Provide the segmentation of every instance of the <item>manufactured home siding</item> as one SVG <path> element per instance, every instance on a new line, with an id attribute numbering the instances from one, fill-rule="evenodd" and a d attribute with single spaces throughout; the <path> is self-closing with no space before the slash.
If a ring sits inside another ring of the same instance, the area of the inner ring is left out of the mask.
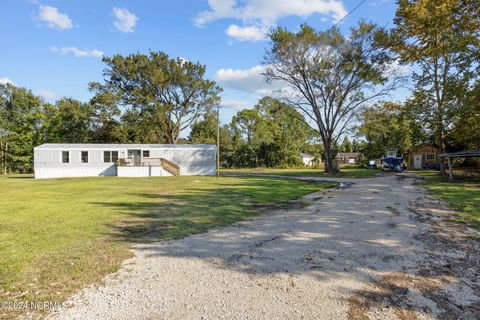
<path id="1" fill-rule="evenodd" d="M 34 151 L 34 166 L 35 178 L 51 178 L 72 177 L 95 176 L 117 176 L 115 163 L 103 163 L 103 150 L 93 150 L 83 149 L 73 150 L 68 148 L 58 149 L 36 149 Z M 62 163 L 62 151 L 70 151 L 69 163 Z M 88 151 L 88 163 L 81 163 L 81 151 Z"/>
<path id="2" fill-rule="evenodd" d="M 164 158 L 174 163 L 180 167 L 180 175 L 214 175 L 216 171 L 216 145 L 163 145 L 117 144 L 44 144 L 34 149 L 34 165 L 36 178 L 49 178 L 95 176 L 146 176 L 146 172 L 151 176 L 166 176 L 171 174 L 162 168 L 151 167 L 146 171 L 146 169 L 135 169 L 119 167 L 113 162 L 104 163 L 104 151 L 117 151 L 119 159 L 127 158 L 128 154 L 127 150 L 132 149 L 141 150 L 143 156 L 143 151 L 149 151 L 149 158 Z M 62 151 L 68 151 L 70 155 L 69 158 L 69 163 L 62 163 Z M 88 163 L 81 163 L 81 151 L 88 151 Z"/>

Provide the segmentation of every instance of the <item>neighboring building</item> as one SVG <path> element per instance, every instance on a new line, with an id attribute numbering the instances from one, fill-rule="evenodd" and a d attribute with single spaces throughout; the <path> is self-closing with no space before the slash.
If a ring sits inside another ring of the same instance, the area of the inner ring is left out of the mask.
<path id="1" fill-rule="evenodd" d="M 338 160 L 339 164 L 350 164 L 355 165 L 360 163 L 360 157 L 361 153 L 357 152 L 345 153 L 341 153 L 341 152 L 337 154 L 336 159 Z"/>
<path id="2" fill-rule="evenodd" d="M 302 161 L 305 166 L 311 166 L 315 164 L 316 158 L 315 156 L 305 153 L 300 153 L 300 156 Z"/>
<path id="3" fill-rule="evenodd" d="M 430 143 L 423 143 L 415 148 L 413 151 L 409 152 L 408 157 L 408 169 L 422 169 L 422 166 L 430 165 L 439 163 L 439 159 L 438 155 L 440 151 L 440 148 Z"/>
<path id="4" fill-rule="evenodd" d="M 216 175 L 216 145 L 195 145 L 183 144 L 179 145 L 147 144 L 44 144 L 34 148 L 34 166 L 35 178 L 52 178 L 98 176 L 114 176 L 137 177 L 181 175 Z"/>

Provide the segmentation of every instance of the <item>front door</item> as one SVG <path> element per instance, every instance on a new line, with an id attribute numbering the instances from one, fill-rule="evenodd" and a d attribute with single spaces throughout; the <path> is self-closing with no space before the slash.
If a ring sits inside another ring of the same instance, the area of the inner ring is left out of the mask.
<path id="1" fill-rule="evenodd" d="M 420 154 L 415 154 L 414 157 L 414 161 L 413 166 L 414 164 L 414 169 L 422 169 L 422 155 Z"/>
<path id="2" fill-rule="evenodd" d="M 132 158 L 133 160 L 133 165 L 135 166 L 139 166 L 141 161 L 141 150 L 139 149 L 128 149 L 127 152 L 128 158 Z"/>

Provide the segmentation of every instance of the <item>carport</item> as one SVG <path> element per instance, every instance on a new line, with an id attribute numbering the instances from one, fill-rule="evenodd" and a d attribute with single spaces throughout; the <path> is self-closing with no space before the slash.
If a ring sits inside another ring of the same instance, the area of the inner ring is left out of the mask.
<path id="1" fill-rule="evenodd" d="M 474 150 L 470 151 L 462 151 L 458 152 L 448 153 L 439 154 L 440 159 L 447 158 L 448 168 L 449 179 L 453 179 L 453 174 L 452 170 L 453 168 L 452 159 L 456 158 L 465 157 L 465 158 L 470 157 L 480 157 L 480 150 Z"/>

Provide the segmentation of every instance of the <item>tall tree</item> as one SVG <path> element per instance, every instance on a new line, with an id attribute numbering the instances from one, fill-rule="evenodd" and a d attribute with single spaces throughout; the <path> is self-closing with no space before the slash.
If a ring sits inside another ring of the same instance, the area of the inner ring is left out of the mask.
<path id="1" fill-rule="evenodd" d="M 103 60 L 107 66 L 104 71 L 105 80 L 104 84 L 94 83 L 90 85 L 97 94 L 108 92 L 117 99 L 124 108 L 138 112 L 142 119 L 148 120 L 149 124 L 157 127 L 157 142 L 170 143 L 177 143 L 181 132 L 197 120 L 206 110 L 219 102 L 219 95 L 221 88 L 214 82 L 204 78 L 206 69 L 202 64 L 191 62 L 181 58 L 172 59 L 164 52 L 150 52 L 148 56 L 140 53 L 134 54 L 128 56 L 116 55 L 111 58 L 105 56 Z"/>
<path id="2" fill-rule="evenodd" d="M 193 143 L 197 143 L 216 144 L 217 138 L 217 113 L 212 110 L 206 112 L 201 120 L 196 122 L 191 126 L 191 130 L 189 140 Z"/>
<path id="3" fill-rule="evenodd" d="M 305 121 L 305 117 L 294 108 L 276 99 L 269 97 L 263 97 L 255 107 L 259 114 L 265 122 L 268 134 L 262 133 L 263 147 L 260 151 L 264 156 L 260 155 L 260 159 L 264 159 L 264 165 L 273 167 L 278 166 L 295 165 L 300 164 L 300 152 L 304 145 L 318 135 L 310 127 Z"/>
<path id="4" fill-rule="evenodd" d="M 120 135 L 120 121 L 121 111 L 119 107 L 117 98 L 109 92 L 98 92 L 90 101 L 92 108 L 93 141 L 97 143 L 112 143 L 119 142 L 123 139 Z M 89 89 L 95 92 L 96 90 L 95 84 L 92 84 Z"/>
<path id="5" fill-rule="evenodd" d="M 353 152 L 353 148 L 352 144 L 348 138 L 349 137 L 345 136 L 342 142 L 339 147 L 339 151 L 344 153 Z"/>
<path id="6" fill-rule="evenodd" d="M 455 115 L 451 132 L 451 135 L 457 145 L 461 146 L 465 149 L 475 149 L 480 150 L 480 80 L 472 90 L 468 92 L 463 103 L 463 105 Z"/>
<path id="7" fill-rule="evenodd" d="M 415 65 L 413 76 L 415 87 L 412 103 L 416 106 L 417 113 L 433 132 L 437 143 L 443 152 L 445 148 L 445 138 L 460 104 L 461 96 L 465 93 L 477 71 L 479 54 L 480 20 L 480 8 L 477 0 L 399 0 L 394 20 L 395 26 L 392 30 L 382 32 L 378 38 L 379 42 L 398 55 L 402 63 Z"/>
<path id="8" fill-rule="evenodd" d="M 313 128 L 318 132 L 324 145 L 325 167 L 325 172 L 335 172 L 333 148 L 337 141 L 350 127 L 355 118 L 358 108 L 368 101 L 386 95 L 397 86 L 399 82 L 397 77 L 391 77 L 389 82 L 388 74 L 391 70 L 391 62 L 386 52 L 374 47 L 374 37 L 378 28 L 372 24 L 360 22 L 356 28 L 352 28 L 348 36 L 342 35 L 336 27 L 324 32 L 318 32 L 308 25 L 302 25 L 299 31 L 295 33 L 279 27 L 270 34 L 272 46 L 265 58 L 266 70 L 265 74 L 269 82 L 277 81 L 289 87 L 283 93 L 283 97 L 289 104 L 293 105 L 304 113 L 308 120 L 314 124 Z"/>
<path id="9" fill-rule="evenodd" d="M 44 127 L 44 141 L 52 143 L 87 143 L 93 141 L 93 108 L 91 104 L 82 102 L 71 98 L 62 98 L 55 103 L 55 105 L 46 105 L 44 109 L 45 118 Z"/>
<path id="10" fill-rule="evenodd" d="M 359 117 L 359 124 L 357 127 L 357 134 L 368 142 L 363 146 L 364 150 L 362 150 L 365 156 L 370 159 L 379 158 L 385 155 L 386 149 L 393 148 L 398 148 L 400 154 L 404 154 L 412 149 L 417 144 L 424 141 L 427 137 L 422 130 L 420 125 L 409 112 L 407 108 L 400 104 L 392 102 L 378 102 L 372 106 L 364 108 Z"/>
<path id="11" fill-rule="evenodd" d="M 253 109 L 245 109 L 240 111 L 232 118 L 231 127 L 234 145 L 234 151 L 230 158 L 232 165 L 237 167 L 248 166 L 248 167 L 255 166 L 276 167 L 297 165 L 301 163 L 300 158 L 300 152 L 304 147 L 306 143 L 310 141 L 315 137 L 315 133 L 305 121 L 305 118 L 294 108 L 276 99 L 269 97 L 263 97 Z"/>
<path id="12" fill-rule="evenodd" d="M 271 132 L 267 129 L 267 125 L 264 118 L 262 118 L 257 109 L 245 109 L 238 112 L 232 119 L 231 124 L 234 129 L 235 135 L 238 143 L 243 139 L 247 144 L 259 144 L 260 140 L 271 134 Z"/>
<path id="13" fill-rule="evenodd" d="M 19 88 L 9 84 L 5 85 L 0 85 L 0 154 L 1 162 L 0 167 L 4 173 L 11 172 L 16 172 L 23 173 L 30 172 L 33 168 L 33 148 L 40 142 L 39 127 L 40 123 L 42 102 L 39 98 L 34 96 L 30 91 L 24 88 Z"/>

